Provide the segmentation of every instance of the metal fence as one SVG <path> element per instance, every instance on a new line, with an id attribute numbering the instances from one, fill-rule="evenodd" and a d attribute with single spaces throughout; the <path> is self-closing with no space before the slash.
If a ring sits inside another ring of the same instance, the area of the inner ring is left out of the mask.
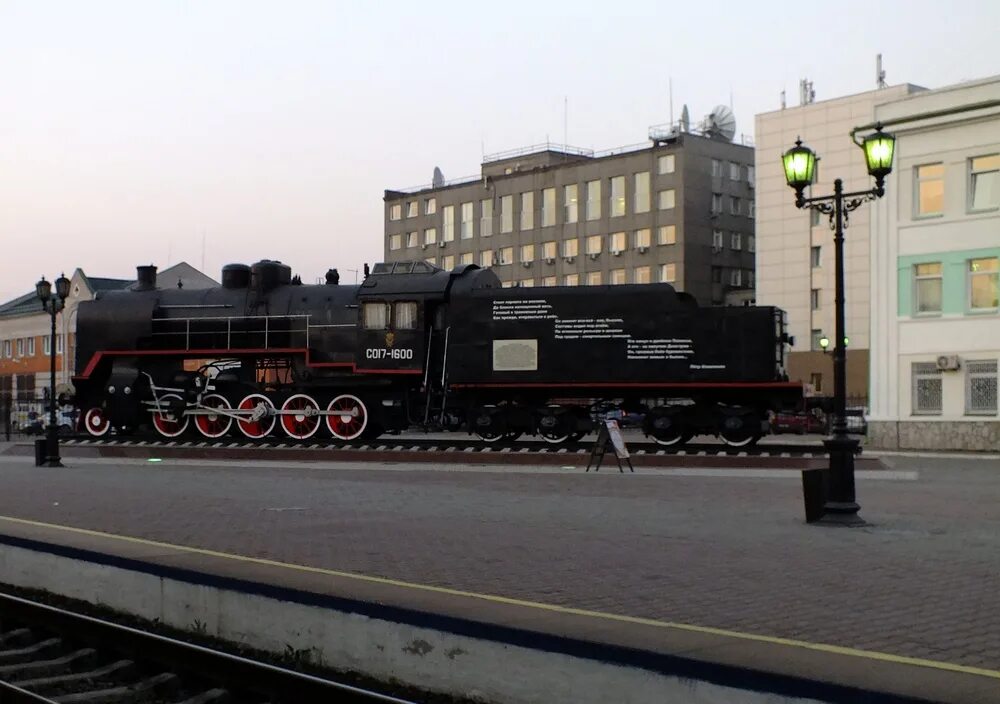
<path id="1" fill-rule="evenodd" d="M 44 434 L 48 426 L 50 410 L 48 390 L 40 392 L 16 393 L 5 393 L 0 396 L 0 433 L 5 440 L 20 439 L 28 436 Z M 56 418 L 60 433 L 69 433 L 75 429 L 77 411 L 70 404 L 61 404 L 57 409 Z"/>

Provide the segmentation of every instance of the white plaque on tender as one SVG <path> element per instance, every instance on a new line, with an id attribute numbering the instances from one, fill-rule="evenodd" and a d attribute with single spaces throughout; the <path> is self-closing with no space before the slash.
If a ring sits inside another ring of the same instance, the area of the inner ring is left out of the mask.
<path id="1" fill-rule="evenodd" d="M 510 339 L 506 340 L 493 340 L 493 371 L 537 371 L 538 343 L 536 339 Z"/>

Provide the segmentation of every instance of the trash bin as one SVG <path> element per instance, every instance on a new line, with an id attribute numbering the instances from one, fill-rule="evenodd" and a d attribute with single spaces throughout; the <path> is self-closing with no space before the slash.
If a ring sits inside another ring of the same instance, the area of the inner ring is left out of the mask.
<path id="1" fill-rule="evenodd" d="M 803 496 L 805 508 L 806 522 L 810 523 L 818 520 L 823 517 L 826 494 L 826 478 L 827 468 L 802 469 Z"/>
<path id="2" fill-rule="evenodd" d="M 36 466 L 44 466 L 48 454 L 47 451 L 47 442 L 46 438 L 40 438 L 35 440 L 34 444 L 35 448 L 35 462 Z"/>

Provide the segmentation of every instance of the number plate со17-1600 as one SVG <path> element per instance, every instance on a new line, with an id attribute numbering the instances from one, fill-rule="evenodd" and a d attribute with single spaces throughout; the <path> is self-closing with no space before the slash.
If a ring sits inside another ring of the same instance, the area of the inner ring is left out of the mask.
<path id="1" fill-rule="evenodd" d="M 413 349 L 401 348 L 395 348 L 391 349 L 385 348 L 368 348 L 366 351 L 366 359 L 373 360 L 393 359 L 396 360 L 412 360 L 414 355 Z"/>

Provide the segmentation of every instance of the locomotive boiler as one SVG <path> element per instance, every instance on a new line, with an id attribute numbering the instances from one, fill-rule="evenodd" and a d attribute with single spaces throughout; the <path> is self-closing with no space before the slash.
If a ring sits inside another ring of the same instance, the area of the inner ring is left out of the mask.
<path id="1" fill-rule="evenodd" d="M 489 442 L 531 433 L 553 443 L 576 439 L 593 428 L 596 405 L 642 411 L 645 433 L 663 445 L 679 445 L 700 434 L 716 435 L 732 446 L 752 445 L 766 431 L 769 412 L 798 406 L 802 400 L 802 384 L 788 381 L 783 364 L 788 346 L 784 312 L 774 307 L 699 307 L 693 298 L 665 284 L 582 287 L 503 288 L 493 271 L 466 264 L 448 272 L 422 261 L 376 264 L 360 285 L 341 285 L 334 269 L 323 284 L 304 285 L 280 262 L 265 260 L 250 266 L 231 263 L 224 268 L 221 287 L 201 290 L 157 289 L 154 267 L 140 267 L 132 290 L 108 292 L 80 305 L 78 314 L 76 395 L 83 430 L 93 436 L 151 431 L 167 439 L 190 433 L 209 439 L 232 435 L 255 439 L 278 435 L 301 441 L 317 435 L 342 442 L 412 427 L 467 429 Z"/>

